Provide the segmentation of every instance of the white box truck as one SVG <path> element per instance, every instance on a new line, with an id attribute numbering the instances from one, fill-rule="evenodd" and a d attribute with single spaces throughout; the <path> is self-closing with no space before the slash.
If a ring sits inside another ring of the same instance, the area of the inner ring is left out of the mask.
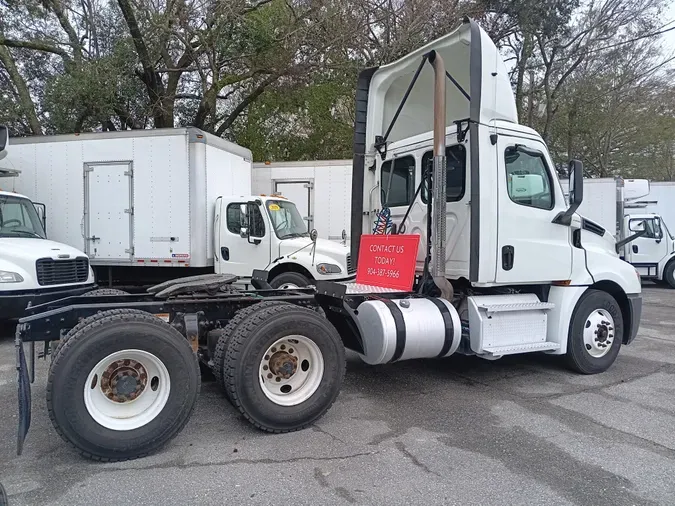
<path id="1" fill-rule="evenodd" d="M 352 160 L 322 160 L 316 161 L 269 162 L 253 164 L 252 188 L 254 194 L 277 194 L 282 195 L 294 201 L 299 211 L 307 223 L 308 229 L 316 228 L 320 238 L 348 243 L 350 235 L 350 217 Z"/>
<path id="2" fill-rule="evenodd" d="M 294 203 L 281 197 L 257 197 L 251 194 L 251 152 L 245 148 L 194 128 L 177 128 L 63 135 L 13 139 L 12 164 L 23 172 L 18 185 L 28 194 L 33 195 L 51 209 L 50 234 L 55 239 L 75 247 L 81 247 L 88 254 L 99 283 L 118 286 L 146 285 L 195 274 L 228 273 L 239 276 L 245 284 L 255 268 L 274 271 L 273 286 L 304 286 L 318 279 L 345 279 L 351 270 L 347 247 L 323 240 L 313 241 Z M 242 230 L 240 205 L 257 200 L 257 209 L 250 208 L 257 230 Z"/>
<path id="3" fill-rule="evenodd" d="M 673 214 L 669 191 L 674 185 L 656 185 L 644 179 L 598 178 L 585 180 L 584 185 L 585 197 L 578 211 L 585 219 L 585 226 L 599 230 L 606 230 L 614 236 L 618 246 L 618 252 L 623 259 L 633 265 L 644 279 L 667 284 L 675 289 L 675 229 L 668 227 L 668 220 L 658 212 Z M 567 195 L 567 187 L 564 183 L 563 187 Z"/>
<path id="4" fill-rule="evenodd" d="M 10 163 L 6 157 L 10 150 L 8 144 L 8 129 L 0 125 L 0 321 L 15 320 L 22 316 L 29 303 L 35 305 L 59 298 L 83 294 L 95 288 L 93 273 L 86 255 L 78 249 L 47 239 L 45 207 L 34 203 L 27 197 L 14 191 L 21 175 Z"/>

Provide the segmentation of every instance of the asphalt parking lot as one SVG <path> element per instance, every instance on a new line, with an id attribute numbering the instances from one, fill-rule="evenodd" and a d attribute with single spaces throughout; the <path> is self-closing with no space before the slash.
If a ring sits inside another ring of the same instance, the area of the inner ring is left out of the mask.
<path id="1" fill-rule="evenodd" d="M 286 435 L 264 435 L 246 424 L 223 398 L 214 382 L 204 383 L 195 413 L 184 431 L 159 453 L 136 461 L 111 464 L 91 463 L 72 452 L 53 430 L 45 409 L 46 363 L 40 363 L 33 391 L 33 423 L 22 457 L 15 456 L 16 400 L 13 338 L 0 338 L 0 480 L 8 491 L 10 505 L 115 505 L 258 504 L 330 505 L 335 504 L 498 504 L 591 504 L 596 505 L 675 504 L 675 291 L 645 286 L 645 307 L 639 336 L 632 345 L 623 348 L 615 365 L 606 373 L 591 377 L 572 374 L 548 356 L 515 357 L 493 362 L 459 356 L 442 361 L 417 361 L 371 368 L 351 356 L 343 392 L 329 413 L 313 428 Z"/>

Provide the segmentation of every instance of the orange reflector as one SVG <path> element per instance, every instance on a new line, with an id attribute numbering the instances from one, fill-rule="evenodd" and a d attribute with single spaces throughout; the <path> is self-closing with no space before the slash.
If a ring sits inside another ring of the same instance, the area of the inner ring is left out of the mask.
<path id="1" fill-rule="evenodd" d="M 562 280 L 558 281 L 554 281 L 553 280 L 552 285 L 557 286 L 570 286 L 571 284 L 571 280 Z"/>

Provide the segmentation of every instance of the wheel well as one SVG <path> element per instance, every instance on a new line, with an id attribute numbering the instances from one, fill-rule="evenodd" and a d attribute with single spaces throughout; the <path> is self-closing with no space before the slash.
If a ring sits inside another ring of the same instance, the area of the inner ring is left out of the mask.
<path id="1" fill-rule="evenodd" d="M 279 264 L 269 271 L 268 280 L 271 281 L 277 276 L 282 273 L 287 272 L 296 272 L 306 277 L 311 281 L 315 279 L 312 275 L 307 269 L 300 265 L 295 263 L 288 262 Z"/>
<path id="2" fill-rule="evenodd" d="M 621 287 L 613 281 L 605 280 L 596 283 L 589 288 L 603 291 L 611 295 L 618 303 L 622 314 L 623 322 L 623 336 L 622 341 L 624 344 L 628 342 L 632 326 L 630 306 L 629 301 L 627 296 Z"/>

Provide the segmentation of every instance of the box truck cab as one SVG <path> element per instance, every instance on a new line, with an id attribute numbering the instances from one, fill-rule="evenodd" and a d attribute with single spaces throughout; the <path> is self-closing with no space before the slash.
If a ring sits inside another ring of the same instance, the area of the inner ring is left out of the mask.
<path id="1" fill-rule="evenodd" d="M 262 195 L 241 197 L 219 197 L 216 202 L 216 215 L 214 220 L 215 256 L 215 269 L 217 273 L 230 273 L 243 278 L 250 277 L 253 267 L 267 267 L 270 285 L 276 288 L 296 288 L 313 284 L 317 280 L 343 280 L 354 275 L 349 248 L 333 241 L 317 238 L 316 230 L 308 231 L 307 223 L 294 203 L 280 195 Z"/>
<path id="2" fill-rule="evenodd" d="M 86 255 L 77 249 L 47 239 L 43 226 L 35 207 L 29 198 L 22 195 L 0 190 L 0 320 L 13 320 L 20 317 L 29 303 L 34 305 L 56 299 L 85 293 L 94 288 L 94 277 Z"/>
<path id="3" fill-rule="evenodd" d="M 671 287 L 675 289 L 675 239 L 660 215 L 651 213 L 632 213 L 624 216 L 624 229 L 628 237 L 639 232 L 643 234 L 624 246 L 624 259 L 632 264 L 643 278 L 666 283 Z"/>

